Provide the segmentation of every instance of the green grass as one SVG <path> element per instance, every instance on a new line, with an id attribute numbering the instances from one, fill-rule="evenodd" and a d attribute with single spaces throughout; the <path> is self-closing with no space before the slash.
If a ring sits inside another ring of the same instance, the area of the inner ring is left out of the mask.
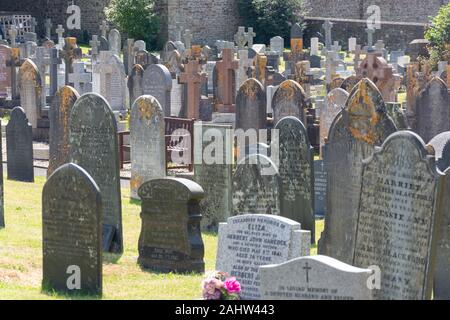
<path id="1" fill-rule="evenodd" d="M 22 183 L 5 180 L 5 211 L 6 229 L 0 230 L 0 300 L 7 299 L 93 299 L 96 297 L 69 297 L 55 293 L 41 292 L 42 266 L 41 193 L 46 178 L 36 177 L 36 183 Z M 201 295 L 200 285 L 203 275 L 189 275 L 159 274 L 141 270 L 137 264 L 138 252 L 137 246 L 140 229 L 140 205 L 136 202 L 130 203 L 128 189 L 122 189 L 123 203 L 124 253 L 116 263 L 113 255 L 104 255 L 103 272 L 103 299 L 160 299 L 164 300 L 181 299 L 199 299 Z M 206 272 L 214 270 L 217 247 L 217 234 L 203 234 L 205 247 Z M 323 221 L 317 221 L 317 239 L 323 227 Z M 312 250 L 312 254 L 317 254 L 315 245 Z"/>

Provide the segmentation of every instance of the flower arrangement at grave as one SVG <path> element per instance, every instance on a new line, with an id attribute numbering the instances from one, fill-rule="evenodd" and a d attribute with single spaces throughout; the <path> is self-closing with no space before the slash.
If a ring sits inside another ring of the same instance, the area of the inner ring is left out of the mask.
<path id="1" fill-rule="evenodd" d="M 235 277 L 230 277 L 227 273 L 221 272 L 214 272 L 202 281 L 202 295 L 205 300 L 240 300 L 241 286 L 239 282 Z"/>

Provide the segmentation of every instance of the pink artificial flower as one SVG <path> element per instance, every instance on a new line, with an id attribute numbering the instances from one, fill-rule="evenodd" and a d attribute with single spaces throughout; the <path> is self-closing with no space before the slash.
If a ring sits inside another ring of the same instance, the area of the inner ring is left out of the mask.
<path id="1" fill-rule="evenodd" d="M 225 279 L 224 286 L 228 292 L 228 293 L 232 294 L 235 293 L 239 294 L 241 291 L 241 286 L 239 282 L 237 281 L 235 277 Z"/>
<path id="2" fill-rule="evenodd" d="M 223 282 L 215 278 L 208 278 L 203 281 L 202 285 L 203 293 L 203 297 L 208 300 L 219 300 L 220 298 L 220 290 L 223 286 Z"/>

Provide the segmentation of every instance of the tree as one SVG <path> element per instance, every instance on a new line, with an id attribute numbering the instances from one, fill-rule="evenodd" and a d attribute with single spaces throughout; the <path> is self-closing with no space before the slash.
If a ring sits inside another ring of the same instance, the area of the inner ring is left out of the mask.
<path id="1" fill-rule="evenodd" d="M 260 43 L 269 43 L 270 39 L 275 36 L 281 36 L 285 38 L 289 38 L 291 25 L 300 21 L 302 15 L 305 15 L 305 8 L 303 0 L 238 0 L 238 7 L 240 15 L 245 26 L 254 28 L 257 34 L 256 41 Z"/>
<path id="2" fill-rule="evenodd" d="M 121 32 L 126 33 L 128 37 L 145 41 L 150 48 L 158 49 L 163 45 L 158 42 L 158 35 L 160 24 L 160 19 L 155 9 L 155 4 L 158 0 L 112 0 L 107 8 L 105 8 L 105 13 L 109 21 L 116 25 Z"/>
<path id="3" fill-rule="evenodd" d="M 437 15 L 433 19 L 432 17 L 431 26 L 427 31 L 425 35 L 425 38 L 430 41 L 430 50 L 431 58 L 432 62 L 436 65 L 438 61 L 450 61 L 450 3 L 441 7 Z"/>

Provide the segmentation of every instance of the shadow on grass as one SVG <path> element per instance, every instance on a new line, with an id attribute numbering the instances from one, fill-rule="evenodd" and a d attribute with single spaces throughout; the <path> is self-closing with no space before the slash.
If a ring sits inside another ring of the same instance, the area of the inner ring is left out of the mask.
<path id="1" fill-rule="evenodd" d="M 122 256 L 122 254 L 118 254 L 103 252 L 103 262 L 114 264 L 117 264 L 120 259 Z"/>
<path id="2" fill-rule="evenodd" d="M 138 200 L 130 198 L 129 201 L 130 204 L 135 205 L 141 206 L 141 200 Z"/>
<path id="3" fill-rule="evenodd" d="M 99 300 L 103 297 L 102 296 L 101 294 L 93 294 L 77 290 L 75 291 L 71 291 L 69 294 L 69 291 L 59 291 L 53 288 L 48 284 L 43 283 L 42 285 L 41 292 L 43 294 L 57 299 L 80 300 Z"/>

